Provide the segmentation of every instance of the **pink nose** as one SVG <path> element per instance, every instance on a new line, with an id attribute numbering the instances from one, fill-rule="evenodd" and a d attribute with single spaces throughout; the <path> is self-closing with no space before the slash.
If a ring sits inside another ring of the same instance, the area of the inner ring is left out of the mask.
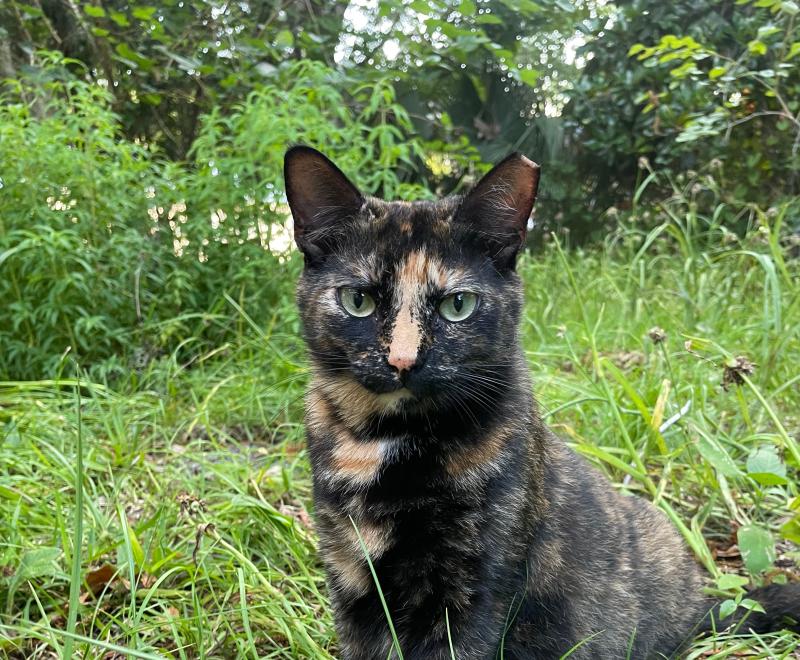
<path id="1" fill-rule="evenodd" d="M 408 353 L 389 353 L 388 360 L 389 364 L 401 372 L 410 370 L 416 364 L 416 355 Z"/>

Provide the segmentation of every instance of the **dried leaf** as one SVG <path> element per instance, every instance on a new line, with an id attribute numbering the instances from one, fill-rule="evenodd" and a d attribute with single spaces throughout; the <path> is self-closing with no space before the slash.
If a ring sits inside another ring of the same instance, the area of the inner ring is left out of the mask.
<path id="1" fill-rule="evenodd" d="M 85 577 L 85 581 L 92 593 L 96 596 L 112 582 L 117 574 L 116 568 L 107 563 L 100 567 L 88 572 Z"/>

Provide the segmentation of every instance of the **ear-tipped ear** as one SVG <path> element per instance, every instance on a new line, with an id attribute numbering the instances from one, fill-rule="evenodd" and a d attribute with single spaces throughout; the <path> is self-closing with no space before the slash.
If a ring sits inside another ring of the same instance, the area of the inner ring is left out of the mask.
<path id="1" fill-rule="evenodd" d="M 287 151 L 284 161 L 284 173 L 287 199 L 293 215 L 295 241 L 308 260 L 312 262 L 324 256 L 338 233 L 337 225 L 358 212 L 363 204 L 363 196 L 334 163 L 315 149 L 305 146 L 294 146 Z"/>
<path id="2" fill-rule="evenodd" d="M 525 239 L 527 224 L 537 193 L 540 170 L 539 166 L 521 154 L 514 153 L 504 159 L 479 181 L 463 200 L 456 215 L 455 221 L 465 223 L 486 248 L 488 253 L 500 268 L 514 267 L 516 256 Z"/>

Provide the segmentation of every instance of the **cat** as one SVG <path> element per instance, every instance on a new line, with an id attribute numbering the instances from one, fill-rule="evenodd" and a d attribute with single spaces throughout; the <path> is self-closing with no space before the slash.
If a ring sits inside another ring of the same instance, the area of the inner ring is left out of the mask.
<path id="1" fill-rule="evenodd" d="M 529 372 L 518 336 L 523 293 L 515 267 L 538 188 L 539 167 L 522 155 L 512 154 L 484 176 L 468 194 L 433 201 L 391 202 L 364 196 L 330 160 L 309 146 L 295 146 L 285 156 L 286 193 L 293 217 L 295 241 L 305 260 L 297 288 L 297 302 L 313 371 L 306 403 L 306 424 L 320 556 L 325 568 L 342 657 L 348 660 L 385 659 L 394 649 L 394 634 L 405 659 L 442 660 L 454 656 L 461 660 L 558 658 L 572 650 L 572 658 L 645 658 L 671 656 L 708 623 L 711 604 L 701 594 L 701 572 L 667 518 L 648 501 L 617 493 L 602 475 L 564 445 L 543 423 L 532 395 Z M 784 615 L 800 620 L 800 584 L 757 592 L 768 614 L 752 614 L 745 625 L 763 628 L 778 625 Z"/>

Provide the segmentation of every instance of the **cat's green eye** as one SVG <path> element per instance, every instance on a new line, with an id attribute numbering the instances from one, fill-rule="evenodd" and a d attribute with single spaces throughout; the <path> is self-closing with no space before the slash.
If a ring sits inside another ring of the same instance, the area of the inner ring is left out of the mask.
<path id="1" fill-rule="evenodd" d="M 342 307 L 352 316 L 361 318 L 371 315 L 375 309 L 375 303 L 373 298 L 366 292 L 351 288 L 346 287 L 339 290 L 339 297 Z"/>
<path id="2" fill-rule="evenodd" d="M 462 321 L 472 315 L 476 308 L 478 301 L 478 295 L 468 292 L 459 292 L 450 295 L 443 299 L 439 306 L 439 313 L 445 319 L 452 322 L 457 322 Z"/>

